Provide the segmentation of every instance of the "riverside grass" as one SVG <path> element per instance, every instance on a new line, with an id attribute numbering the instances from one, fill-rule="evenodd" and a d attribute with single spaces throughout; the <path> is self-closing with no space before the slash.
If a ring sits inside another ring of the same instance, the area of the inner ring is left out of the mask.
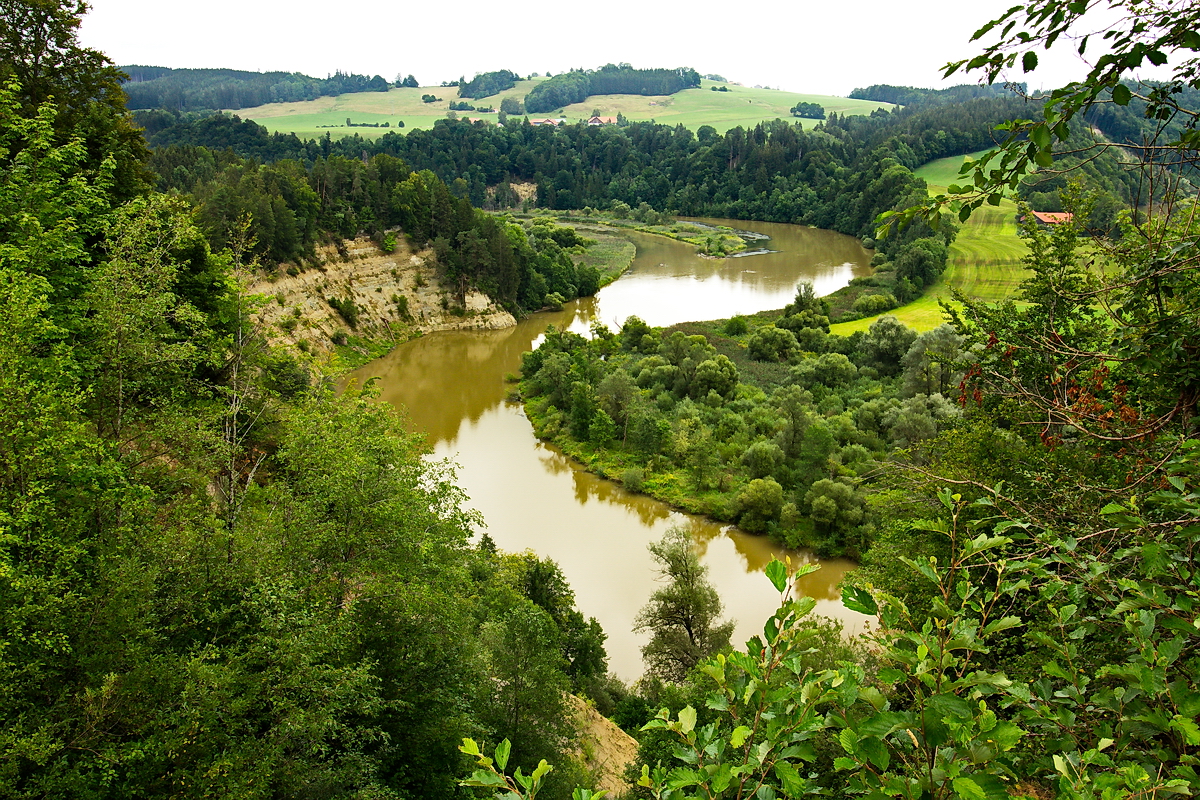
<path id="1" fill-rule="evenodd" d="M 570 122 L 588 119 L 594 111 L 613 118 L 619 113 L 633 121 L 655 121 L 668 125 L 682 124 L 693 132 L 708 124 L 721 132 L 740 126 L 748 128 L 771 119 L 783 119 L 810 128 L 819 120 L 793 118 L 789 110 L 800 102 L 820 103 L 828 113 L 866 115 L 879 108 L 895 107 L 886 103 L 746 87 L 703 80 L 700 88 L 684 90 L 670 96 L 598 95 L 551 112 L 528 116 L 532 118 L 561 117 Z M 234 111 L 239 116 L 257 122 L 273 132 L 294 133 L 301 138 L 323 138 L 327 133 L 334 138 L 357 134 L 370 139 L 392 132 L 431 128 L 437 120 L 446 118 L 450 102 L 459 102 L 456 87 L 423 87 L 419 88 L 393 88 L 386 92 L 362 92 L 289 103 L 276 103 Z M 513 88 L 483 99 L 463 101 L 470 105 L 499 108 L 503 98 L 523 99 L 539 79 L 518 82 Z M 498 113 L 456 112 L 457 117 L 497 121 Z M 347 117 L 354 123 L 390 123 L 389 128 L 346 127 Z M 440 99 L 435 103 L 424 103 L 421 96 L 432 94 Z M 713 87 L 726 87 L 728 91 L 711 91 Z"/>
<path id="2" fill-rule="evenodd" d="M 931 330 L 946 321 L 940 302 L 952 303 L 952 290 L 957 290 L 970 297 L 988 302 L 1000 301 L 1011 296 L 1029 273 L 1022 261 L 1029 249 L 1018 235 L 1016 202 L 1006 198 L 997 206 L 986 206 L 975 211 L 967 222 L 962 225 L 954 243 L 950 247 L 946 270 L 936 283 L 915 301 L 887 312 L 909 327 L 919 331 Z M 916 170 L 916 175 L 926 180 L 931 194 L 941 194 L 957 178 L 959 169 L 965 160 L 975 160 L 986 150 L 970 154 L 935 160 Z M 831 325 L 831 332 L 842 336 L 867 330 L 881 315 Z"/>

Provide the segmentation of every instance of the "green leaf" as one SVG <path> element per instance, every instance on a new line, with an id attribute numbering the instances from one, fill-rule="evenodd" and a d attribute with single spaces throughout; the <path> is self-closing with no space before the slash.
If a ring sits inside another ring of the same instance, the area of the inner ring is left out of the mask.
<path id="1" fill-rule="evenodd" d="M 710 779 L 710 786 L 713 792 L 718 795 L 727 789 L 732 780 L 731 764 L 725 763 L 720 765 L 716 772 Z"/>
<path id="2" fill-rule="evenodd" d="M 887 736 L 897 729 L 906 726 L 910 719 L 908 714 L 897 712 L 888 711 L 876 714 L 864 720 L 857 726 L 859 733 L 865 736 L 882 737 Z"/>
<path id="3" fill-rule="evenodd" d="M 608 790 L 602 790 L 594 791 L 584 788 L 576 787 L 572 793 L 572 800 L 602 800 L 608 796 Z"/>
<path id="4" fill-rule="evenodd" d="M 952 694 L 942 693 L 930 697 L 928 701 L 930 707 L 943 719 L 948 718 L 956 721 L 971 718 L 972 710 L 970 704 L 962 698 Z"/>
<path id="5" fill-rule="evenodd" d="M 1016 725 L 1010 722 L 1005 721 L 997 724 L 995 728 L 988 732 L 987 738 L 995 743 L 1003 752 L 1012 749 L 1018 742 L 1025 732 Z"/>
<path id="6" fill-rule="evenodd" d="M 987 800 L 987 797 L 982 788 L 971 778 L 963 777 L 953 779 L 952 784 L 956 793 L 965 800 Z"/>
<path id="7" fill-rule="evenodd" d="M 1174 729 L 1183 735 L 1188 745 L 1200 745 L 1200 728 L 1195 720 L 1186 718 L 1180 715 L 1175 715 L 1170 723 L 1170 728 Z"/>
<path id="8" fill-rule="evenodd" d="M 863 686 L 859 688 L 859 698 L 866 701 L 877 711 L 881 710 L 886 705 L 887 700 L 883 694 L 878 689 L 873 686 Z"/>
<path id="9" fill-rule="evenodd" d="M 463 738 L 463 744 L 459 748 L 460 751 L 468 755 L 477 756 L 481 755 L 478 745 L 473 739 L 467 738 Z"/>
<path id="10" fill-rule="evenodd" d="M 900 669 L 892 668 L 886 668 L 879 671 L 877 677 L 880 682 L 889 685 L 893 685 L 904 681 L 906 677 L 906 673 Z"/>
<path id="11" fill-rule="evenodd" d="M 1018 626 L 1024 623 L 1019 617 L 1013 616 L 1008 616 L 994 621 L 985 626 L 982 633 L 985 636 L 989 635 Z"/>
<path id="12" fill-rule="evenodd" d="M 990 537 L 985 534 L 981 534 L 971 541 L 965 550 L 964 555 L 969 555 L 993 548 L 1006 545 L 1012 541 L 1009 537 L 1001 536 L 994 536 Z"/>
<path id="13" fill-rule="evenodd" d="M 936 562 L 933 557 L 925 559 L 916 560 L 901 556 L 900 560 L 914 570 L 935 584 L 940 584 L 939 578 L 935 571 Z"/>
<path id="14" fill-rule="evenodd" d="M 678 719 L 682 732 L 686 734 L 694 730 L 697 719 L 697 712 L 690 704 L 679 712 Z"/>
<path id="15" fill-rule="evenodd" d="M 783 592 L 787 584 L 787 573 L 786 566 L 779 559 L 772 558 L 771 562 L 767 564 L 764 571 L 777 591 Z"/>
<path id="16" fill-rule="evenodd" d="M 748 727 L 743 725 L 734 729 L 730 736 L 730 744 L 734 747 L 742 747 L 752 730 Z"/>
<path id="17" fill-rule="evenodd" d="M 1036 125 L 1029 131 L 1029 138 L 1039 151 L 1046 151 L 1050 149 L 1051 143 L 1051 134 L 1049 128 L 1044 125 Z"/>
<path id="18" fill-rule="evenodd" d="M 785 796 L 795 798 L 802 797 L 807 794 L 807 782 L 799 774 L 795 767 L 785 762 L 776 762 L 774 771 L 782 783 Z"/>
<path id="19" fill-rule="evenodd" d="M 469 778 L 460 782 L 462 785 L 478 787 L 492 787 L 505 785 L 504 779 L 498 774 L 494 772 L 482 770 L 475 770 Z"/>
<path id="20" fill-rule="evenodd" d="M 1038 59 L 1037 54 L 1031 51 L 1027 51 L 1022 58 L 1022 64 L 1023 72 L 1028 73 L 1034 71 L 1038 64 Z"/>
<path id="21" fill-rule="evenodd" d="M 890 763 L 890 754 L 886 746 L 880 739 L 873 737 L 862 738 L 857 744 L 861 752 L 881 771 L 886 771 Z"/>
<path id="22" fill-rule="evenodd" d="M 1117 105 L 1126 106 L 1130 101 L 1132 95 L 1130 89 L 1123 84 L 1119 83 L 1112 88 L 1112 99 Z"/>
<path id="23" fill-rule="evenodd" d="M 835 769 L 842 770 L 855 770 L 859 764 L 854 759 L 847 757 L 838 757 L 834 759 Z"/>
<path id="24" fill-rule="evenodd" d="M 848 585 L 843 587 L 842 598 L 843 605 L 848 609 L 863 614 L 874 615 L 878 614 L 878 605 L 868 590 L 858 587 Z"/>
<path id="25" fill-rule="evenodd" d="M 511 743 L 507 738 L 497 745 L 495 752 L 495 761 L 501 773 L 505 770 L 511 749 Z"/>
<path id="26" fill-rule="evenodd" d="M 1012 795 L 1010 795 L 1008 785 L 994 775 L 985 773 L 973 773 L 969 779 L 976 783 L 983 791 L 988 800 L 1011 800 Z"/>

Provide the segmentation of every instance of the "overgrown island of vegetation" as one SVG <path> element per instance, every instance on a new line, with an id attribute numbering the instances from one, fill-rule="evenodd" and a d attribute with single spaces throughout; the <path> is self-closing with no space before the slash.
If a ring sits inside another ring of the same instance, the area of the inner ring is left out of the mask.
<path id="1" fill-rule="evenodd" d="M 829 336 L 828 305 L 806 284 L 776 321 L 769 314 L 654 329 L 632 316 L 617 333 L 596 325 L 590 339 L 569 332 L 551 331 L 538 349 L 523 358 L 521 391 L 534 431 L 600 474 L 620 481 L 625 487 L 757 533 L 768 533 L 787 546 L 812 548 L 820 555 L 859 558 L 874 538 L 881 509 L 868 509 L 868 501 L 887 504 L 887 494 L 867 494 L 863 481 L 878 473 L 892 450 L 917 445 L 963 417 L 958 398 L 964 340 L 949 324 L 919 335 L 888 315 L 873 324 L 866 335 Z"/>
<path id="2" fill-rule="evenodd" d="M 427 131 L 304 141 L 229 116 L 128 111 L 120 71 L 74 38 L 86 4 L 12 0 L 0 21 L 0 796 L 19 798 L 293 797 L 352 798 L 589 797 L 600 782 L 629 797 L 1120 798 L 1200 793 L 1199 456 L 1200 292 L 1195 208 L 1197 8 L 1120 1 L 1107 52 L 1086 79 L 1045 100 L 982 86 L 943 92 L 872 86 L 861 93 L 907 106 L 800 128 L 785 120 L 726 131 L 655 125 L 490 125 L 446 118 Z M 533 553 L 504 554 L 481 535 L 448 466 L 423 459 L 424 444 L 367 392 L 335 392 L 329 350 L 354 334 L 377 342 L 415 310 L 398 284 L 369 306 L 350 276 L 335 287 L 324 270 L 353 258 L 348 241 L 403 255 L 450 312 L 478 293 L 515 316 L 594 291 L 622 255 L 582 227 L 587 208 L 657 226 L 670 214 L 804 223 L 875 241 L 878 272 L 828 302 L 803 288 L 782 312 L 654 330 L 635 319 L 588 339 L 556 331 L 525 361 L 522 389 L 538 429 L 614 478 L 743 526 L 861 559 L 842 601 L 877 622 L 852 640 L 792 589 L 810 567 L 771 562 L 766 571 L 782 605 L 745 649 L 732 648 L 720 603 L 684 531 L 650 545 L 664 582 L 638 616 L 647 676 L 631 687 L 608 673 L 604 631 L 580 611 L 558 565 Z M 963 302 L 947 324 L 917 334 L 880 311 L 904 316 L 946 269 L 957 229 L 933 223 L 927 186 L 914 169 L 986 148 L 1007 119 L 1024 120 L 937 205 L 964 225 L 1020 196 L 1042 212 L 1061 202 L 1071 222 L 1028 232 L 1028 273 L 1012 303 Z M 999 38 L 959 69 L 1036 71 L 1038 48 L 1093 22 L 1088 4 L 1040 0 L 984 27 Z M 322 84 L 280 72 L 257 87 L 305 96 L 389 83 L 342 73 Z M 628 782 L 606 774 L 578 720 L 608 741 L 635 735 Z M 314 296 L 293 308 L 247 291 L 251 283 L 313 278 Z M 1171 59 L 1176 81 L 1148 85 L 1125 80 L 1141 65 Z M 577 93 L 630 75 L 568 74 L 555 85 Z M 498 73 L 463 87 L 481 97 L 516 77 Z M 199 99 L 220 97 L 229 76 L 207 75 Z M 838 319 L 863 322 L 857 335 L 830 334 Z M 875 237 L 887 220 L 911 223 Z"/>

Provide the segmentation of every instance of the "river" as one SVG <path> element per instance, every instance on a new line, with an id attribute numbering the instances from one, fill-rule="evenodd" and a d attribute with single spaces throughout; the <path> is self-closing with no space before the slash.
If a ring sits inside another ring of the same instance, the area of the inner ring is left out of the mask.
<path id="1" fill-rule="evenodd" d="M 700 258 L 692 245 L 647 234 L 630 233 L 638 251 L 629 272 L 595 296 L 566 304 L 561 312 L 541 312 L 506 330 L 439 332 L 415 339 L 354 373 L 358 381 L 378 376 L 382 400 L 405 409 L 412 428 L 425 432 L 435 458 L 449 458 L 458 465 L 457 480 L 484 519 L 488 533 L 503 551 L 529 550 L 557 561 L 574 592 L 581 613 L 596 617 L 605 630 L 611 670 L 627 681 L 642 674 L 640 647 L 648 637 L 632 632 L 634 618 L 656 587 L 654 564 L 645 547 L 674 525 L 687 526 L 725 606 L 725 616 L 738 621 L 733 641 L 739 645 L 756 633 L 778 604 L 778 596 L 761 572 L 766 563 L 785 554 L 767 539 L 687 514 L 588 473 L 553 447 L 536 439 L 520 405 L 507 402 L 506 373 L 517 373 L 522 353 L 533 348 L 549 324 L 586 334 L 595 319 L 617 330 L 626 317 L 637 314 L 654 327 L 784 307 L 792 299 L 799 281 L 810 280 L 823 295 L 868 272 L 869 255 L 855 239 L 832 232 L 776 223 L 706 220 L 768 235 L 770 253 L 725 259 Z M 816 612 L 841 618 L 853 628 L 862 618 L 842 608 L 835 586 L 853 563 L 835 558 L 801 582 L 802 592 L 818 600 Z M 792 559 L 813 560 L 810 555 L 795 552 Z"/>

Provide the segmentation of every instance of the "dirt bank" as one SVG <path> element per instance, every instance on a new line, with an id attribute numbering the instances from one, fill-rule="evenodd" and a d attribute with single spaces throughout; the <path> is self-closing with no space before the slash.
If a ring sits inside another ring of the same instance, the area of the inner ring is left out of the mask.
<path id="1" fill-rule="evenodd" d="M 458 329 L 498 329 L 515 325 L 515 318 L 478 291 L 467 294 L 465 309 L 455 309 L 453 294 L 439 284 L 430 251 L 414 253 L 400 236 L 395 251 L 387 255 L 367 237 L 346 241 L 339 246 L 327 245 L 316 248 L 320 266 L 302 271 L 284 263 L 273 275 L 259 276 L 248 289 L 267 298 L 257 316 L 273 341 L 291 343 L 318 354 L 333 351 L 338 335 L 399 343 L 425 332 Z M 356 317 L 353 329 L 343 314 L 330 304 L 331 298 L 346 310 L 352 300 L 351 317 Z"/>
<path id="2" fill-rule="evenodd" d="M 576 715 L 580 736 L 580 751 L 575 754 L 597 777 L 597 789 L 607 790 L 610 797 L 618 797 L 629 791 L 629 785 L 625 782 L 624 775 L 627 765 L 635 761 L 638 753 L 638 743 L 618 726 L 574 695 L 568 695 L 569 702 Z"/>

